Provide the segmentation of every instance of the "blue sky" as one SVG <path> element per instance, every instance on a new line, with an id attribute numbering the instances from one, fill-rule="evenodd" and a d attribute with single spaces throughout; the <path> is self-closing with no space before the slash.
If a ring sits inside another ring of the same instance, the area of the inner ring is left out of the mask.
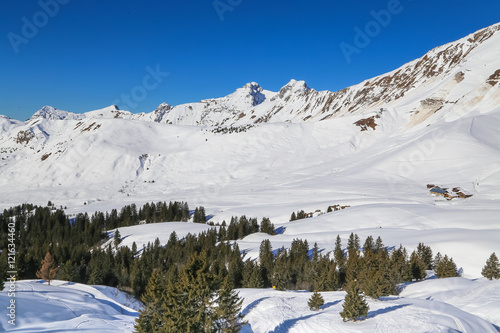
<path id="1" fill-rule="evenodd" d="M 256 81 L 265 89 L 277 91 L 291 79 L 304 80 L 314 89 L 335 91 L 396 68 L 424 54 L 432 48 L 457 39 L 499 21 L 500 3 L 492 0 L 464 1 L 393 0 L 387 1 L 355 1 L 313 0 L 309 1 L 281 0 L 204 0 L 200 1 L 130 0 L 113 1 L 99 0 L 52 0 L 30 1 L 2 1 L 0 10 L 0 113 L 24 121 L 45 104 L 73 112 L 84 112 L 116 104 L 122 109 L 138 112 L 150 112 L 163 102 L 174 105 L 227 95 L 248 82 Z M 356 43 L 356 28 L 364 32 L 371 27 L 369 39 Z M 346 57 L 340 46 L 348 44 L 358 49 Z M 372 12 L 389 14 L 378 24 Z"/>

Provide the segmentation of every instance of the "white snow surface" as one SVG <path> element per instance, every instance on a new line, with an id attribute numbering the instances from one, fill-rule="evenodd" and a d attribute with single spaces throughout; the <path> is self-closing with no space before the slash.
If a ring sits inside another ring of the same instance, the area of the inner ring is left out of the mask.
<path id="1" fill-rule="evenodd" d="M 340 323 L 338 313 L 342 292 L 325 293 L 325 300 L 332 305 L 317 313 L 306 312 L 308 292 L 242 291 L 248 304 L 266 298 L 247 310 L 252 330 L 256 332 L 312 331 L 325 332 L 328 324 L 345 331 L 446 331 L 489 332 L 487 321 L 498 326 L 498 282 L 481 281 L 481 270 L 491 252 L 500 253 L 500 74 L 494 75 L 500 68 L 500 23 L 459 40 L 435 49 L 396 70 L 335 93 L 313 91 L 304 82 L 293 80 L 278 92 L 267 91 L 252 82 L 228 96 L 174 107 L 163 103 L 153 113 L 133 114 L 113 106 L 79 115 L 45 107 L 25 123 L 0 116 L 0 209 L 26 202 L 44 205 L 50 200 L 58 206 L 67 206 L 66 213 L 106 211 L 133 203 L 139 205 L 153 201 L 187 201 L 192 208 L 203 205 L 214 222 L 230 221 L 231 216 L 269 217 L 279 232 L 276 236 L 253 234 L 237 242 L 247 258 L 256 259 L 261 240 L 270 238 L 273 248 L 289 247 L 294 238 L 307 239 L 311 248 L 315 241 L 324 255 L 333 250 L 336 235 L 340 235 L 345 249 L 349 233 L 355 232 L 363 239 L 369 235 L 381 236 L 387 248 L 402 245 L 412 251 L 421 242 L 454 259 L 464 279 L 431 280 L 407 286 L 401 297 L 370 302 L 374 320 L 352 324 Z M 139 248 L 158 237 L 164 245 L 174 229 L 180 238 L 188 232 L 198 233 L 209 226 L 187 223 L 163 223 L 121 228 L 122 244 L 130 246 L 134 240 Z M 463 189 L 471 198 L 449 200 L 431 195 L 426 184 Z M 244 132 L 223 134 L 218 132 L 220 125 L 253 125 Z M 315 214 L 312 218 L 288 222 L 292 212 L 302 209 Z M 372 117 L 377 126 L 363 131 L 354 122 Z M 40 293 L 25 292 L 19 295 L 38 301 L 42 310 Z M 328 206 L 337 204 L 351 207 L 326 214 Z M 44 326 L 50 320 L 37 307 Z M 36 288 L 56 288 L 30 282 Z M 436 310 L 429 304 L 446 304 Z M 18 282 L 29 292 L 28 283 Z M 260 313 L 267 318 L 259 321 Z"/>
<path id="2" fill-rule="evenodd" d="M 31 332 L 133 332 L 135 320 L 139 315 L 138 311 L 142 304 L 128 295 L 114 288 L 102 286 L 93 286 L 56 280 L 51 281 L 51 286 L 42 280 L 25 280 L 16 282 L 15 298 L 10 297 L 7 290 L 0 292 L 0 308 L 5 309 L 10 305 L 11 299 L 15 299 L 15 325 L 9 324 L 10 318 L 5 315 L 6 311 L 2 310 L 2 316 L 0 316 L 0 331 L 33 333 Z"/>
<path id="3" fill-rule="evenodd" d="M 245 298 L 242 312 L 249 323 L 242 329 L 243 333 L 252 332 L 256 333 L 279 332 L 382 332 L 386 333 L 413 332 L 497 332 L 497 328 L 491 322 L 498 324 L 500 309 L 499 281 L 490 281 L 483 279 L 473 281 L 461 278 L 441 279 L 433 279 L 411 284 L 405 288 L 401 296 L 382 297 L 378 300 L 368 299 L 369 311 L 368 320 L 353 322 L 343 322 L 339 314 L 342 310 L 345 292 L 321 292 L 326 304 L 318 311 L 309 310 L 307 302 L 313 293 L 298 291 L 278 291 L 266 289 L 241 289 L 239 295 Z"/>
<path id="4" fill-rule="evenodd" d="M 249 323 L 242 328 L 242 333 L 287 332 L 385 332 L 487 332 L 496 333 L 500 324 L 500 281 L 496 280 L 455 278 L 439 279 L 433 277 L 424 281 L 407 284 L 399 296 L 382 297 L 378 300 L 367 299 L 370 309 L 367 321 L 343 322 L 339 314 L 342 308 L 345 292 L 321 292 L 326 304 L 318 311 L 310 311 L 306 303 L 313 293 L 302 291 L 278 291 L 270 289 L 238 289 L 239 295 L 244 298 L 242 312 Z M 9 324 L 7 316 L 0 316 L 0 330 L 11 332 L 133 332 L 133 326 L 141 306 L 140 302 L 114 288 L 102 286 L 91 286 L 55 280 L 49 285 L 42 280 L 25 280 L 16 282 L 16 326 Z M 9 293 L 5 290 L 0 293 L 0 306 L 5 309 L 10 301 Z"/>

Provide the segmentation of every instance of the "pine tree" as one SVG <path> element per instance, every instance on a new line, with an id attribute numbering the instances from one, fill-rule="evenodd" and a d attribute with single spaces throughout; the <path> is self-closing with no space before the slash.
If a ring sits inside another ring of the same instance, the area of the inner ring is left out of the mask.
<path id="1" fill-rule="evenodd" d="M 142 295 L 141 299 L 145 307 L 139 311 L 140 315 L 136 320 L 135 329 L 139 332 L 143 333 L 155 331 L 155 328 L 161 327 L 161 317 L 163 312 L 162 303 L 163 294 L 165 289 L 162 277 L 159 271 L 155 268 L 148 282 L 145 293 Z"/>
<path id="2" fill-rule="evenodd" d="M 263 218 L 261 222 L 260 228 L 260 232 L 266 233 L 270 235 L 275 235 L 274 226 L 271 222 L 269 218 Z"/>
<path id="3" fill-rule="evenodd" d="M 374 252 L 375 248 L 375 246 L 374 241 L 372 236 L 371 235 L 367 237 L 363 246 L 363 253 L 365 256 L 370 252 Z"/>
<path id="4" fill-rule="evenodd" d="M 344 321 L 351 320 L 356 321 L 357 318 L 364 317 L 368 316 L 369 307 L 366 301 L 360 291 L 358 284 L 356 280 L 349 282 L 347 290 L 347 294 L 344 301 L 343 306 L 343 310 L 340 314 Z"/>
<path id="5" fill-rule="evenodd" d="M 439 251 L 434 258 L 432 264 L 432 269 L 435 270 L 436 270 L 437 267 L 442 259 L 443 259 L 441 254 Z"/>
<path id="6" fill-rule="evenodd" d="M 269 239 L 266 239 L 261 242 L 259 254 L 259 259 L 260 265 L 262 269 L 262 274 L 264 282 L 264 287 L 271 287 L 270 279 L 273 273 L 274 256 L 272 251 L 272 247 L 271 243 Z"/>
<path id="7" fill-rule="evenodd" d="M 297 217 L 295 212 L 294 212 L 291 214 L 290 221 L 294 221 L 297 220 Z"/>
<path id="8" fill-rule="evenodd" d="M 36 276 L 39 278 L 47 281 L 50 286 L 50 281 L 54 279 L 56 277 L 58 269 L 53 258 L 49 252 L 47 252 L 44 259 L 41 261 L 42 265 L 41 270 L 37 271 Z"/>
<path id="9" fill-rule="evenodd" d="M 191 256 L 180 274 L 179 279 L 177 284 L 169 284 L 167 290 L 162 320 L 164 329 L 169 328 L 175 328 L 174 332 L 216 332 L 218 323 L 218 319 L 215 304 L 215 296 L 216 298 L 214 275 L 209 270 L 206 251 L 199 254 L 195 253 Z"/>
<path id="10" fill-rule="evenodd" d="M 78 278 L 77 267 L 76 263 L 74 264 L 71 260 L 67 260 L 62 269 L 60 279 L 63 280 L 73 282 L 77 282 Z"/>
<path id="11" fill-rule="evenodd" d="M 422 243 L 419 243 L 417 249 L 417 254 L 421 260 L 422 260 L 425 265 L 425 269 L 428 270 L 432 269 L 433 254 L 430 246 L 427 246 Z"/>
<path id="12" fill-rule="evenodd" d="M 320 307 L 324 305 L 324 299 L 320 293 L 316 291 L 315 291 L 311 297 L 308 301 L 308 305 L 311 311 L 317 311 L 321 308 Z"/>
<path id="13" fill-rule="evenodd" d="M 459 276 L 457 272 L 457 268 L 452 258 L 448 258 L 446 254 L 443 259 L 439 261 L 439 262 L 436 268 L 436 276 L 439 278 L 455 277 Z"/>
<path id="14" fill-rule="evenodd" d="M 114 238 L 113 243 L 116 249 L 117 247 L 118 249 L 118 246 L 121 241 L 121 237 L 120 233 L 118 229 L 117 228 L 114 234 Z"/>
<path id="15" fill-rule="evenodd" d="M 486 262 L 485 266 L 483 268 L 481 273 L 482 275 L 490 280 L 495 279 L 500 279 L 500 265 L 499 260 L 494 251 L 490 256 Z"/>
<path id="16" fill-rule="evenodd" d="M 426 271 L 427 265 L 415 251 L 411 254 L 410 259 L 410 267 L 413 279 L 420 280 L 425 278 L 426 276 Z"/>
<path id="17" fill-rule="evenodd" d="M 241 313 L 241 306 L 243 302 L 243 299 L 239 297 L 238 293 L 234 291 L 228 276 L 227 275 L 218 294 L 218 304 L 217 311 L 218 323 L 220 332 L 227 333 L 236 333 L 240 331 L 242 325 L 246 324 L 243 320 L 243 316 Z"/>
<path id="18" fill-rule="evenodd" d="M 378 236 L 376 240 L 375 249 L 376 252 L 378 252 L 382 250 L 383 248 L 384 250 L 384 245 L 382 240 L 380 236 Z"/>

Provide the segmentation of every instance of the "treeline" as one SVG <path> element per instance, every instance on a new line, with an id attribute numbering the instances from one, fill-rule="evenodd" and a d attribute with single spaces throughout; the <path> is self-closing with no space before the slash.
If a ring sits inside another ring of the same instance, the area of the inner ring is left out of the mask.
<path id="1" fill-rule="evenodd" d="M 338 290 L 343 288 L 352 281 L 357 281 L 362 291 L 370 297 L 377 298 L 384 295 L 397 294 L 397 285 L 404 282 L 420 280 L 426 277 L 426 270 L 435 269 L 438 278 L 458 276 L 456 265 L 447 255 L 443 256 L 438 252 L 434 258 L 431 247 L 420 243 L 415 251 L 409 254 L 405 248 L 401 246 L 389 251 L 379 236 L 375 241 L 370 235 L 361 246 L 359 237 L 355 234 L 351 234 L 348 240 L 347 248 L 343 250 L 341 239 L 337 236 L 333 253 L 321 254 L 316 243 L 311 249 L 307 241 L 297 239 L 293 241 L 289 249 L 281 248 L 274 253 L 269 240 L 264 240 L 261 245 L 258 263 L 247 262 L 244 268 L 250 276 L 248 287 L 267 287 L 272 286 L 278 289 L 329 291 Z"/>
<path id="2" fill-rule="evenodd" d="M 189 209 L 187 203 L 179 202 L 145 204 L 138 211 L 134 204 L 122 208 L 119 212 L 115 209 L 108 213 L 97 212 L 91 216 L 87 214 L 78 214 L 75 218 L 69 219 L 62 210 L 58 210 L 53 207 L 42 207 L 26 204 L 5 210 L 0 217 L 0 248 L 5 256 L 9 242 L 8 235 L 9 222 L 15 226 L 16 265 L 19 279 L 34 279 L 47 252 L 51 254 L 58 266 L 58 279 L 91 284 L 101 284 L 121 288 L 141 295 L 144 291 L 149 277 L 154 268 L 167 272 L 173 267 L 177 269 L 183 265 L 191 254 L 195 252 L 206 251 L 211 262 L 220 263 L 221 266 L 227 265 L 221 273 L 224 277 L 229 270 L 234 278 L 230 279 L 235 285 L 242 286 L 243 263 L 239 249 L 229 246 L 228 241 L 240 239 L 255 232 L 274 234 L 274 227 L 270 220 L 264 217 L 259 225 L 256 218 L 233 217 L 227 226 L 225 221 L 219 227 L 198 235 L 188 235 L 180 241 L 174 233 L 166 246 L 161 246 L 159 239 L 140 248 L 134 242 L 131 248 L 119 246 L 120 239 L 112 241 L 104 250 L 102 246 L 108 239 L 107 230 L 123 226 L 133 225 L 143 221 L 158 222 L 163 220 L 178 221 L 187 221 L 189 217 Z M 204 207 L 197 207 L 192 214 L 192 221 L 199 222 L 206 220 Z M 0 275 L 7 270 L 3 261 L 0 265 Z M 219 260 L 213 259 L 216 254 L 225 257 Z M 229 259 L 236 261 L 230 265 Z M 235 266 L 240 267 L 235 274 Z"/>
<path id="3" fill-rule="evenodd" d="M 107 238 L 107 230 L 125 226 L 135 225 L 143 221 L 150 223 L 165 221 L 188 221 L 190 214 L 188 203 L 182 202 L 160 202 L 158 203 L 147 203 L 138 210 L 135 204 L 123 207 L 119 212 L 115 209 L 108 213 L 97 212 L 90 216 L 86 213 L 77 215 L 71 219 L 60 209 L 55 209 L 51 202 L 49 207 L 41 207 L 30 204 L 24 204 L 4 210 L 0 217 L 0 249 L 7 249 L 9 243 L 8 234 L 8 225 L 14 220 L 15 234 L 14 240 L 16 251 L 16 262 L 19 278 L 35 278 L 41 261 L 49 251 L 61 267 L 61 272 L 70 270 L 62 270 L 66 265 L 77 268 L 77 277 L 72 279 L 86 283 L 90 278 L 88 272 L 92 257 L 97 255 L 99 251 L 90 251 L 95 247 L 100 246 Z M 205 222 L 205 212 L 203 207 L 199 207 L 194 210 L 193 222 Z"/>

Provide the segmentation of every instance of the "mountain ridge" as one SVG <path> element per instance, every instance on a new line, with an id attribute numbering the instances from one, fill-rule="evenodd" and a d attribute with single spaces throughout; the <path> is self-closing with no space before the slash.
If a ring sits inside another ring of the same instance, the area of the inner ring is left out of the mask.
<path id="1" fill-rule="evenodd" d="M 188 103 L 175 106 L 163 103 L 150 113 L 133 113 L 121 110 L 115 105 L 82 114 L 68 112 L 45 106 L 34 114 L 28 121 L 40 119 L 59 120 L 68 119 L 79 120 L 87 118 L 116 118 L 182 125 L 207 126 L 233 126 L 269 122 L 294 122 L 323 120 L 354 113 L 369 113 L 385 107 L 401 107 L 407 112 L 421 113 L 423 109 L 427 114 L 447 108 L 447 104 L 463 104 L 463 108 L 467 107 L 467 94 L 478 94 L 473 90 L 487 90 L 498 82 L 500 75 L 500 63 L 486 59 L 484 67 L 479 73 L 481 59 L 477 60 L 477 53 L 481 53 L 482 46 L 493 38 L 500 45 L 500 22 L 477 31 L 456 41 L 434 48 L 419 58 L 409 62 L 391 71 L 335 92 L 319 91 L 309 88 L 305 82 L 292 79 L 277 92 L 265 91 L 257 82 L 250 82 L 227 96 L 202 100 L 196 103 Z M 410 96 L 432 84 L 436 85 L 449 85 L 438 91 L 429 91 L 429 98 L 408 103 Z M 460 85 L 467 89 L 457 89 L 464 93 L 462 97 L 452 94 Z M 473 78 L 466 74 L 475 69 Z M 494 46 L 488 46 L 493 49 L 492 54 L 497 54 Z M 485 83 L 483 87 L 477 86 Z"/>

